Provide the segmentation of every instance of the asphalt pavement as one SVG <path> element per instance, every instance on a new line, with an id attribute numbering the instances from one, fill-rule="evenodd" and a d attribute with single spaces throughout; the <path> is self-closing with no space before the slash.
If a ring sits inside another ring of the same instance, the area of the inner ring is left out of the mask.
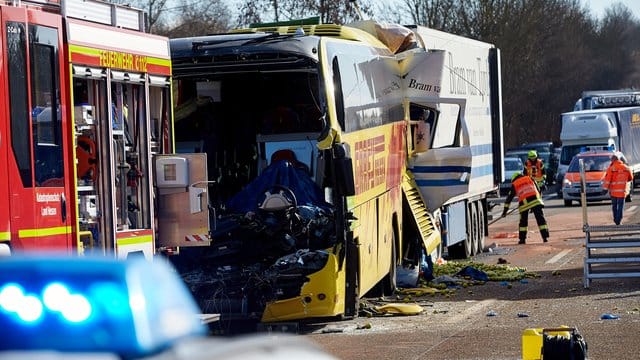
<path id="1" fill-rule="evenodd" d="M 566 207 L 551 188 L 545 194 L 545 214 L 550 227 L 551 237 L 548 243 L 542 243 L 534 218 L 530 219 L 527 245 L 517 245 L 518 215 L 515 211 L 504 218 L 494 216 L 485 242 L 492 249 L 476 256 L 473 261 L 490 264 L 506 261 L 509 266 L 525 268 L 538 276 L 523 282 L 488 282 L 482 285 L 456 289 L 445 294 L 406 297 L 402 295 L 388 301 L 419 303 L 424 310 L 421 314 L 413 316 L 360 317 L 353 320 L 329 322 L 307 326 L 300 332 L 339 359 L 522 359 L 522 339 L 525 330 L 563 326 L 575 327 L 588 343 L 588 359 L 639 359 L 640 343 L 636 338 L 640 332 L 640 278 L 595 279 L 588 288 L 584 287 L 583 265 L 585 252 L 585 234 L 583 230 L 583 215 L 581 206 Z M 587 215 L 588 223 L 593 226 L 611 224 L 610 202 L 589 204 Z M 640 224 L 640 212 L 633 201 L 626 204 L 624 224 Z M 496 199 L 499 205 L 493 208 L 493 215 L 502 211 L 500 199 Z M 634 199 L 640 199 L 638 188 Z M 618 319 L 602 319 L 610 316 Z"/>

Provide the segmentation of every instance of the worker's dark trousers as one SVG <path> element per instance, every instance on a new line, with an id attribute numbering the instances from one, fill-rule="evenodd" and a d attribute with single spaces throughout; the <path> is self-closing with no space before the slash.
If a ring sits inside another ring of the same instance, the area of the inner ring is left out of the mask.
<path id="1" fill-rule="evenodd" d="M 625 197 L 611 197 L 612 205 L 613 218 L 615 225 L 619 225 L 622 219 L 625 201 Z"/>
<path id="2" fill-rule="evenodd" d="M 532 208 L 520 212 L 519 233 L 519 240 L 522 242 L 526 240 L 528 229 L 528 218 L 529 210 L 532 211 L 536 219 L 543 240 L 546 240 L 549 236 L 549 231 L 548 227 L 543 211 L 543 205 L 537 205 Z"/>

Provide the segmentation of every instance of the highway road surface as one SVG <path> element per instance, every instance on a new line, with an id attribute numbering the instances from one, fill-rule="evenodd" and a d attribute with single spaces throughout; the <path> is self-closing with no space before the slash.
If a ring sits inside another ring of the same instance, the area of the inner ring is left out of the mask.
<path id="1" fill-rule="evenodd" d="M 584 287 L 583 269 L 585 236 L 583 229 L 583 214 L 581 206 L 565 207 L 561 199 L 557 199 L 554 191 L 545 196 L 545 214 L 550 227 L 550 241 L 543 244 L 532 213 L 530 217 L 527 245 L 517 245 L 518 215 L 515 210 L 505 218 L 500 218 L 503 199 L 496 199 L 486 244 L 493 249 L 478 255 L 472 260 L 495 265 L 499 258 L 513 266 L 523 267 L 539 276 L 524 282 L 503 283 L 495 282 L 459 289 L 449 295 L 415 297 L 411 299 L 425 308 L 422 313 L 414 316 L 360 317 L 353 320 L 332 322 L 304 327 L 303 335 L 340 359 L 522 359 L 522 334 L 525 329 L 557 327 L 563 325 L 577 328 L 587 342 L 589 359 L 640 359 L 640 278 L 594 279 L 588 288 Z M 612 224 L 610 202 L 588 204 L 587 223 L 592 226 Z M 640 189 L 635 189 L 635 201 L 626 204 L 623 224 L 640 224 Z M 617 315 L 619 319 L 600 319 L 606 314 Z"/>

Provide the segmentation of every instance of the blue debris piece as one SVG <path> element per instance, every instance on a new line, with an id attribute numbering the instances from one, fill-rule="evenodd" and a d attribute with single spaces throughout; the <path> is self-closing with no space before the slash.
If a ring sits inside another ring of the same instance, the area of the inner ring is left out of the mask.
<path id="1" fill-rule="evenodd" d="M 528 280 L 526 279 L 522 279 L 521 278 L 520 283 L 525 284 L 529 283 L 528 282 Z"/>
<path id="2" fill-rule="evenodd" d="M 503 281 L 499 284 L 502 286 L 508 286 L 509 284 L 509 282 L 505 281 Z"/>
<path id="3" fill-rule="evenodd" d="M 497 313 L 495 311 L 491 310 L 488 312 L 487 312 L 486 316 L 488 317 L 492 317 L 497 316 Z"/>
<path id="4" fill-rule="evenodd" d="M 602 314 L 600 318 L 603 320 L 616 320 L 620 318 L 620 317 L 621 316 L 612 314 L 604 313 L 606 314 Z"/>
<path id="5" fill-rule="evenodd" d="M 458 276 L 469 277 L 475 280 L 482 281 L 488 281 L 489 279 L 488 275 L 483 271 L 477 269 L 471 266 L 466 266 L 455 274 L 455 276 Z"/>

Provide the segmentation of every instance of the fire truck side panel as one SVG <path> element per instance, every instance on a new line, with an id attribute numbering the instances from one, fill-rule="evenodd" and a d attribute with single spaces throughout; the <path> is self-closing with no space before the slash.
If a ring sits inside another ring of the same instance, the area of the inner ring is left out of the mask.
<path id="1" fill-rule="evenodd" d="M 8 74 L 8 87 L 5 100 L 9 107 L 9 112 L 4 114 L 9 124 L 11 136 L 7 168 L 11 192 L 9 203 L 12 210 L 11 217 L 12 244 L 15 248 L 30 249 L 70 249 L 73 220 L 70 210 L 70 188 L 66 179 L 71 179 L 70 167 L 66 160 L 69 140 L 64 131 L 68 121 L 64 106 L 69 100 L 61 81 L 66 78 L 62 40 L 62 20 L 58 15 L 15 7 L 2 7 L 2 17 L 3 37 L 7 42 L 5 57 L 12 60 L 1 69 Z"/>
<path id="2" fill-rule="evenodd" d="M 154 154 L 173 151 L 171 113 L 171 66 L 167 38 L 144 33 L 144 11 L 97 0 L 25 0 L 17 2 L 3 2 L 0 6 L 0 82 L 0 95 L 5 105 L 0 115 L 0 167 L 7 172 L 0 182 L 0 200 L 8 204 L 0 212 L 0 242 L 7 243 L 17 251 L 38 251 L 53 249 L 80 254 L 87 252 L 125 257 L 132 253 L 151 258 L 155 250 L 156 225 L 151 165 Z"/>
<path id="3" fill-rule="evenodd" d="M 0 123 L 0 169 L 4 169 L 5 173 L 4 176 L 0 176 L 0 203 L 5 204 L 9 204 L 9 194 L 10 189 L 9 185 L 8 168 L 8 164 L 7 160 L 9 148 L 10 134 L 7 120 L 2 120 Z M 4 25 L 0 29 L 0 48 L 2 52 L 0 55 L 0 99 L 5 100 L 9 94 L 6 89 L 7 83 L 7 75 L 4 69 L 7 63 L 5 60 L 6 39 Z M 8 244 L 11 240 L 10 215 L 10 206 L 0 206 L 0 243 Z M 0 119 L 8 119 L 9 114 L 9 110 L 7 106 L 3 106 L 0 112 Z M 5 24 L 2 21 L 2 13 L 0 10 L 0 24 Z"/>

